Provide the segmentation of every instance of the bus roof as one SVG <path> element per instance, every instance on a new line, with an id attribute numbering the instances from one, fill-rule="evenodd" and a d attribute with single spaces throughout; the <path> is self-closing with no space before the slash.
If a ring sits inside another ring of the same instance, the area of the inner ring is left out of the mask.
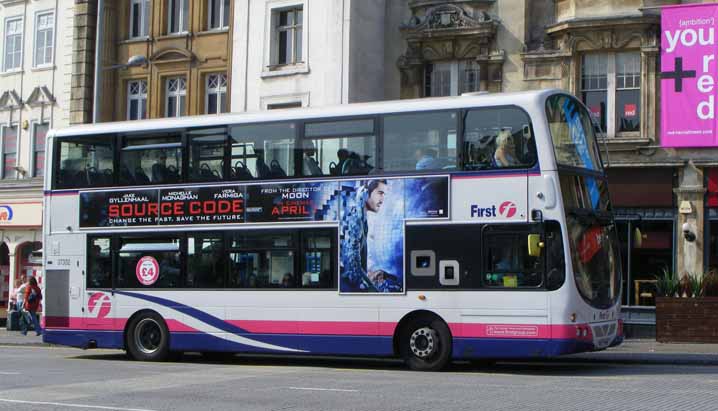
<path id="1" fill-rule="evenodd" d="M 546 89 L 544 90 L 457 96 L 371 102 L 346 104 L 342 105 L 249 112 L 229 113 L 218 115 L 203 115 L 114 122 L 78 125 L 56 130 L 52 134 L 57 137 L 112 133 L 126 133 L 175 128 L 187 128 L 220 126 L 231 124 L 254 123 L 276 121 L 286 121 L 302 119 L 342 117 L 431 110 L 452 109 L 467 107 L 480 107 L 513 105 L 524 107 L 534 104 L 542 104 L 550 94 L 571 94 L 561 89 Z"/>

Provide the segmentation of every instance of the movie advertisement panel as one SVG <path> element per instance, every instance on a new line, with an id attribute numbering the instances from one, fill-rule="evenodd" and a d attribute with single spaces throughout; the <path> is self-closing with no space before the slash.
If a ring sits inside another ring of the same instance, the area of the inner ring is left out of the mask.
<path id="1" fill-rule="evenodd" d="M 114 192 L 83 192 L 80 196 L 81 227 L 104 227 L 233 224 L 248 222 L 267 223 L 322 221 L 339 223 L 339 291 L 343 293 L 405 293 L 404 252 L 404 228 L 406 220 L 449 218 L 449 177 L 387 178 L 263 185 L 179 188 Z"/>
<path id="2" fill-rule="evenodd" d="M 186 189 L 168 189 L 160 191 L 160 215 L 158 221 L 160 225 L 206 224 L 239 223 L 244 222 L 245 205 L 243 187 L 239 186 L 232 187 L 206 187 Z"/>
<path id="3" fill-rule="evenodd" d="M 84 228 L 91 227 L 123 227 L 155 225 L 158 212 L 158 190 L 134 190 L 132 191 L 108 192 L 81 192 L 80 197 L 80 227 Z"/>
<path id="4" fill-rule="evenodd" d="M 339 188 L 329 200 L 317 213 L 317 217 L 329 221 L 339 218 L 340 242 L 339 288 L 341 293 L 403 293 L 405 283 L 403 262 L 404 258 L 404 226 L 406 218 L 425 218 L 448 217 L 448 177 L 419 178 L 371 179 L 355 181 L 342 181 Z"/>
<path id="5" fill-rule="evenodd" d="M 336 191 L 338 187 L 338 182 L 317 182 L 315 183 L 304 183 L 273 185 L 255 185 L 247 187 L 247 222 L 305 221 L 311 221 L 315 220 L 316 213 L 329 199 Z"/>

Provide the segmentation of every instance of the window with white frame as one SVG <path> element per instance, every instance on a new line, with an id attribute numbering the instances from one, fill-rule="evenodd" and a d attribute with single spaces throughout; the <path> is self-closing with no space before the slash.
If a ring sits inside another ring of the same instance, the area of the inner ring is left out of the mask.
<path id="1" fill-rule="evenodd" d="M 628 136 L 635 136 L 640 130 L 640 96 L 641 58 L 639 52 L 619 52 L 617 53 L 595 53 L 583 54 L 581 62 L 581 96 L 584 103 L 607 137 Z"/>
<path id="2" fill-rule="evenodd" d="M 226 112 L 227 88 L 227 75 L 223 73 L 217 73 L 215 74 L 210 74 L 206 76 L 206 89 L 205 112 L 208 114 L 217 114 Z"/>
<path id="3" fill-rule="evenodd" d="M 130 11 L 130 38 L 140 38 L 149 36 L 150 15 L 151 5 L 150 0 L 131 0 Z"/>
<path id="4" fill-rule="evenodd" d="M 18 129 L 18 125 L 9 125 L 1 128 L 2 158 L 2 179 L 13 179 L 17 178 L 17 151 Z"/>
<path id="5" fill-rule="evenodd" d="M 230 0 L 207 0 L 207 26 L 209 30 L 223 29 L 229 27 Z"/>
<path id="6" fill-rule="evenodd" d="M 455 96 L 463 93 L 480 91 L 480 67 L 477 62 L 470 60 L 453 61 L 432 63 L 425 65 L 425 97 L 440 96 Z"/>
<path id="7" fill-rule="evenodd" d="M 303 61 L 302 51 L 303 39 L 303 6 L 293 7 L 294 8 L 275 10 L 272 15 L 274 30 L 273 36 L 274 40 L 273 45 L 274 64 L 279 65 L 297 64 Z"/>
<path id="8" fill-rule="evenodd" d="M 138 120 L 147 118 L 147 81 L 143 80 L 134 80 L 128 82 L 127 105 L 127 120 Z"/>
<path id="9" fill-rule="evenodd" d="M 35 123 L 33 127 L 33 156 L 32 160 L 33 168 L 33 176 L 38 177 L 43 175 L 45 163 L 45 148 L 46 138 L 49 128 L 49 123 Z"/>
<path id="10" fill-rule="evenodd" d="M 23 28 L 23 21 L 22 17 L 13 17 L 5 20 L 4 35 L 4 46 L 3 71 L 17 70 L 22 67 Z"/>
<path id="11" fill-rule="evenodd" d="M 54 12 L 50 11 L 36 14 L 35 34 L 34 67 L 42 66 L 52 64 L 53 59 L 54 41 L 54 27 L 55 21 Z"/>
<path id="12" fill-rule="evenodd" d="M 165 117 L 177 117 L 186 115 L 186 79 L 183 77 L 175 77 L 166 79 L 165 98 Z"/>
<path id="13" fill-rule="evenodd" d="M 190 0 L 167 0 L 167 10 L 168 14 L 167 25 L 167 29 L 168 33 L 184 33 L 188 31 L 189 1 Z"/>

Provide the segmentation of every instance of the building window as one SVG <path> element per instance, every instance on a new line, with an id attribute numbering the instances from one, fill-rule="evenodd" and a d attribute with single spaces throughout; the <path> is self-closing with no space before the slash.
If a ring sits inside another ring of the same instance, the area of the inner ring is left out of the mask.
<path id="1" fill-rule="evenodd" d="M 208 30 L 219 29 L 223 29 L 229 27 L 230 0 L 207 0 Z"/>
<path id="2" fill-rule="evenodd" d="M 227 88 L 227 75 L 223 73 L 218 74 L 211 74 L 206 77 L 206 98 L 205 109 L 207 114 L 211 114 L 226 113 Z"/>
<path id="3" fill-rule="evenodd" d="M 168 0 L 168 33 L 183 33 L 188 31 L 189 0 Z"/>
<path id="4" fill-rule="evenodd" d="M 36 18 L 35 33 L 35 42 L 34 67 L 52 64 L 53 59 L 54 39 L 54 12 L 46 12 L 37 14 Z"/>
<path id="5" fill-rule="evenodd" d="M 621 52 L 619 53 L 594 53 L 582 55 L 581 78 L 581 94 L 583 102 L 587 105 L 593 117 L 601 127 L 608 137 L 616 137 L 623 133 L 640 132 L 640 79 L 641 71 L 640 52 Z"/>
<path id="6" fill-rule="evenodd" d="M 425 97 L 444 96 L 455 96 L 463 93 L 480 91 L 480 67 L 477 62 L 469 60 L 457 61 L 431 63 L 426 65 L 425 72 Z"/>
<path id="7" fill-rule="evenodd" d="M 151 8 L 150 0 L 131 0 L 130 21 L 130 38 L 148 37 L 149 33 L 150 13 L 150 6 Z"/>
<path id="8" fill-rule="evenodd" d="M 18 128 L 17 124 L 12 126 L 7 126 L 2 128 L 2 179 L 13 179 L 17 178 L 17 150 Z"/>
<path id="9" fill-rule="evenodd" d="M 21 68 L 22 62 L 23 24 L 22 17 L 8 18 L 5 23 L 5 32 L 4 39 L 5 49 L 3 67 L 3 71 L 17 70 Z"/>
<path id="10" fill-rule="evenodd" d="M 147 118 L 146 112 L 147 108 L 147 82 L 144 80 L 129 81 L 128 83 L 127 120 L 135 120 Z"/>
<path id="11" fill-rule="evenodd" d="M 45 148 L 46 138 L 49 128 L 49 123 L 36 123 L 33 127 L 33 175 L 35 177 L 43 176 L 45 163 Z"/>
<path id="12" fill-rule="evenodd" d="M 174 77 L 166 80 L 166 89 L 165 112 L 165 117 L 177 117 L 186 115 L 186 79 L 183 77 Z"/>
<path id="13" fill-rule="evenodd" d="M 282 65 L 301 63 L 303 58 L 302 53 L 303 11 L 302 7 L 296 7 L 291 9 L 279 10 L 273 13 L 276 41 L 274 46 L 275 64 Z"/>

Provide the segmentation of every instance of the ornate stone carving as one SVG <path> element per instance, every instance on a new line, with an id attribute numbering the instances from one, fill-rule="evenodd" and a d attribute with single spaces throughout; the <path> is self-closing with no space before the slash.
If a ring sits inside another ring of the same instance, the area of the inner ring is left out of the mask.
<path id="1" fill-rule="evenodd" d="M 428 62 L 453 60 L 474 60 L 479 64 L 482 75 L 482 85 L 494 89 L 500 89 L 503 62 L 506 54 L 496 48 L 496 34 L 499 22 L 481 8 L 488 8 L 490 2 L 453 2 L 440 3 L 433 1 L 410 2 L 409 6 L 412 10 L 412 16 L 407 23 L 402 24 L 399 28 L 403 35 L 407 46 L 405 54 L 398 59 L 397 64 L 402 74 L 401 97 L 421 97 L 424 79 L 424 68 Z"/>

